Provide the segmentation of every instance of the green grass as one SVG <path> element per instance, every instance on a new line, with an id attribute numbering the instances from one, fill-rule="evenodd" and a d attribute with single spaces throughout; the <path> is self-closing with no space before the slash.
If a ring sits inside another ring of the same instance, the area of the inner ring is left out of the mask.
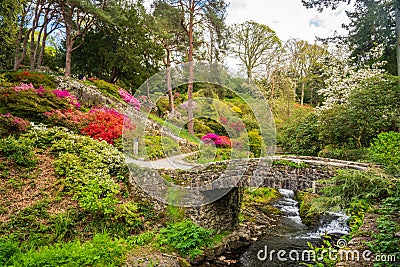
<path id="1" fill-rule="evenodd" d="M 160 118 L 152 114 L 148 114 L 148 117 L 152 120 L 170 129 L 172 133 L 190 142 L 195 144 L 199 144 L 200 140 L 196 137 L 190 134 L 189 133 L 188 131 L 177 126 L 172 124 L 172 123 L 167 122 Z"/>

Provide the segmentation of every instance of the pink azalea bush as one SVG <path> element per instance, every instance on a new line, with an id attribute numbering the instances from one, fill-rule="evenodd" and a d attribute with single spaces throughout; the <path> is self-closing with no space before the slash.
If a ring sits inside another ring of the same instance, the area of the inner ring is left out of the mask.
<path id="1" fill-rule="evenodd" d="M 31 82 L 30 84 L 21 83 L 20 86 L 17 86 L 13 87 L 14 90 L 18 92 L 19 91 L 34 90 L 36 89 L 34 87 Z"/>
<path id="2" fill-rule="evenodd" d="M 124 90 L 121 87 L 119 90 L 119 94 L 123 100 L 127 103 L 131 105 L 137 110 L 139 111 L 141 106 L 141 105 L 140 101 L 129 93 Z"/>

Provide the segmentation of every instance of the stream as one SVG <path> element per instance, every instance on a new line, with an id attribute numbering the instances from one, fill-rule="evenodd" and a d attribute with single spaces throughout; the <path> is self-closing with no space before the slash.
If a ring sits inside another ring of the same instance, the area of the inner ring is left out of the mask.
<path id="1" fill-rule="evenodd" d="M 308 254 L 303 255 L 302 252 L 311 250 L 307 244 L 309 242 L 314 245 L 319 245 L 323 244 L 323 240 L 321 236 L 329 234 L 335 238 L 332 242 L 336 242 L 340 237 L 348 233 L 349 229 L 347 225 L 348 217 L 343 214 L 337 213 L 331 213 L 324 216 L 316 226 L 310 227 L 303 224 L 299 214 L 299 210 L 298 203 L 295 199 L 293 190 L 280 189 L 279 191 L 283 197 L 277 200 L 272 205 L 283 212 L 282 217 L 276 226 L 266 229 L 265 233 L 254 242 L 244 251 L 236 252 L 236 258 L 237 262 L 232 266 L 255 267 L 263 266 L 274 267 L 282 267 L 303 266 L 300 262 L 307 262 Z M 277 252 L 281 250 L 281 255 Z"/>

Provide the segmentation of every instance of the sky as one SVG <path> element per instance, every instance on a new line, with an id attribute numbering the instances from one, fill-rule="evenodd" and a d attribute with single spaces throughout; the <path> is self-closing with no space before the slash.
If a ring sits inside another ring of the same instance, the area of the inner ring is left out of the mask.
<path id="1" fill-rule="evenodd" d="M 275 31 L 281 40 L 287 40 L 291 38 L 297 38 L 311 42 L 315 41 L 315 36 L 324 38 L 333 36 L 336 30 L 340 34 L 344 34 L 347 32 L 341 28 L 341 24 L 349 22 L 344 11 L 350 7 L 345 4 L 341 5 L 339 8 L 333 11 L 329 9 L 325 10 L 321 13 L 314 9 L 308 9 L 303 6 L 300 0 L 231 0 L 228 10 L 227 23 L 230 24 L 243 22 L 247 20 L 253 20 L 259 23 L 265 24 Z"/>
<path id="2" fill-rule="evenodd" d="M 314 42 L 316 36 L 323 38 L 332 37 L 336 31 L 342 35 L 347 32 L 340 27 L 344 23 L 349 23 L 345 11 L 349 8 L 346 4 L 342 4 L 339 8 L 333 11 L 329 9 L 320 13 L 315 9 L 308 9 L 303 6 L 300 0 L 228 0 L 230 3 L 227 13 L 227 24 L 230 25 L 236 23 L 240 23 L 248 20 L 252 20 L 266 25 L 275 31 L 280 39 L 284 41 L 292 38 L 296 38 L 312 42 Z M 146 7 L 149 7 L 152 0 L 145 0 Z"/>

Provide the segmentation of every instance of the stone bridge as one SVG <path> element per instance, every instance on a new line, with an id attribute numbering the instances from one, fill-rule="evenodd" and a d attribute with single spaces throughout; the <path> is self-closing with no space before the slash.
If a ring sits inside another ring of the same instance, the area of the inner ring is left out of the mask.
<path id="1" fill-rule="evenodd" d="M 309 188 L 318 188 L 318 180 L 325 180 L 333 177 L 338 169 L 349 169 L 366 170 L 369 166 L 368 164 L 314 157 L 303 157 L 281 156 L 256 159 L 237 160 L 213 163 L 197 166 L 189 170 L 160 170 L 156 171 L 165 179 L 162 183 L 154 177 L 154 170 L 147 170 L 130 165 L 130 171 L 137 177 L 131 177 L 131 183 L 135 188 L 135 192 L 141 192 L 141 197 L 148 197 L 142 190 L 144 184 L 149 185 L 144 191 L 153 196 L 165 193 L 165 183 L 172 183 L 188 190 L 195 188 L 197 193 L 188 195 L 187 199 L 183 196 L 184 204 L 191 201 L 193 205 L 186 205 L 186 212 L 189 217 L 201 226 L 222 230 L 232 229 L 236 224 L 237 226 L 244 187 L 267 187 L 279 189 L 289 189 L 295 191 L 303 190 Z M 201 206 L 200 203 L 208 203 Z M 138 183 L 137 176 L 141 182 Z"/>

